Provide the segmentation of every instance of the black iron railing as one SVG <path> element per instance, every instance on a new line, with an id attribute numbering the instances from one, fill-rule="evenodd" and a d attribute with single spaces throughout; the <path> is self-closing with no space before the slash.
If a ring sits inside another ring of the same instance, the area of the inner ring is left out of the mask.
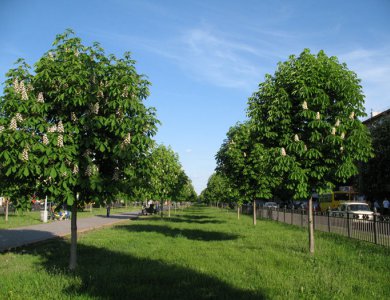
<path id="1" fill-rule="evenodd" d="M 359 216 L 351 213 L 317 212 L 313 212 L 313 222 L 315 230 L 340 234 L 351 238 L 365 241 L 385 246 L 390 248 L 390 216 L 385 216 L 377 214 L 373 214 L 371 217 L 365 216 Z M 297 226 L 304 227 L 308 227 L 308 221 L 307 210 L 303 209 L 271 208 L 257 208 L 256 214 L 258 218 L 264 218 Z M 246 214 L 252 214 L 253 212 L 252 207 L 248 206 L 247 207 L 243 207 L 242 212 Z"/>

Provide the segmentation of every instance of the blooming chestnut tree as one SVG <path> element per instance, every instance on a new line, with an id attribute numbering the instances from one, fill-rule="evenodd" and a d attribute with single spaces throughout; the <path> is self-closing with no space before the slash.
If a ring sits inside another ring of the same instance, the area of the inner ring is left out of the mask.
<path id="1" fill-rule="evenodd" d="M 76 249 L 77 241 L 77 207 L 91 201 L 108 203 L 129 185 L 137 172 L 138 161 L 144 159 L 146 153 L 152 145 L 152 137 L 155 133 L 157 120 L 153 108 L 147 108 L 143 102 L 149 94 L 148 87 L 150 83 L 142 76 L 137 73 L 129 53 L 125 53 L 123 58 L 107 55 L 97 43 L 89 47 L 83 45 L 80 39 L 74 36 L 70 29 L 63 34 L 58 35 L 51 49 L 35 64 L 34 74 L 30 74 L 27 65 L 23 63 L 8 72 L 4 93 L 0 106 L 1 114 L 0 155 L 0 164 L 1 176 L 12 182 L 13 196 L 21 198 L 35 190 L 57 202 L 72 205 L 72 212 L 70 269 L 75 269 L 77 261 Z M 18 186 L 27 188 L 14 188 Z"/>
<path id="2" fill-rule="evenodd" d="M 179 161 L 178 155 L 170 147 L 166 147 L 163 145 L 158 145 L 152 149 L 148 158 L 149 163 L 151 164 L 148 175 L 149 189 L 152 198 L 161 201 L 161 207 L 163 207 L 163 201 L 178 201 L 193 200 L 196 194 L 190 180 L 185 173 Z M 161 214 L 163 217 L 163 210 L 161 210 Z"/>
<path id="3" fill-rule="evenodd" d="M 268 199 L 272 198 L 272 193 L 274 188 L 277 184 L 279 178 L 270 171 L 272 162 L 270 155 L 254 133 L 253 125 L 250 121 L 243 123 L 238 123 L 229 129 L 227 136 L 216 156 L 217 164 L 217 170 L 226 176 L 233 190 L 238 192 L 240 196 L 237 198 L 238 210 L 244 201 L 253 202 L 253 222 L 256 226 L 256 199 Z"/>
<path id="4" fill-rule="evenodd" d="M 315 56 L 306 49 L 297 57 L 291 55 L 289 60 L 279 64 L 274 76 L 267 75 L 265 81 L 259 85 L 259 89 L 249 100 L 248 115 L 253 123 L 258 141 L 268 149 L 274 158 L 272 171 L 284 179 L 282 185 L 293 192 L 295 198 L 309 198 L 309 232 L 310 252 L 314 253 L 314 240 L 311 204 L 313 191 L 320 193 L 333 189 L 336 184 L 343 182 L 358 172 L 357 165 L 359 161 L 367 161 L 372 155 L 371 139 L 366 128 L 358 118 L 364 116 L 364 98 L 360 81 L 355 73 L 349 70 L 345 64 L 340 64 L 336 57 L 328 57 L 322 50 Z"/>

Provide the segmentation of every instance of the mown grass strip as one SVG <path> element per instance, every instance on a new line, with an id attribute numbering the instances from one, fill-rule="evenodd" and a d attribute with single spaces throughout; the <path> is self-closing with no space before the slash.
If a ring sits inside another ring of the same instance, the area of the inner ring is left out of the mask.
<path id="1" fill-rule="evenodd" d="M 3 254 L 0 264 L 0 275 L 1 281 L 0 298 L 15 299 L 198 299 L 390 299 L 390 251 L 386 248 L 325 233 L 316 233 L 316 253 L 313 258 L 307 251 L 307 231 L 271 221 L 258 220 L 257 226 L 253 226 L 250 217 L 243 216 L 238 221 L 235 212 L 227 212 L 213 208 L 193 207 L 175 214 L 171 218 L 143 217 L 135 221 L 124 222 L 119 225 L 81 235 L 79 241 L 79 269 L 74 273 L 69 273 L 67 269 L 69 246 L 69 240 L 55 240 L 33 247 L 27 247 L 16 252 Z"/>

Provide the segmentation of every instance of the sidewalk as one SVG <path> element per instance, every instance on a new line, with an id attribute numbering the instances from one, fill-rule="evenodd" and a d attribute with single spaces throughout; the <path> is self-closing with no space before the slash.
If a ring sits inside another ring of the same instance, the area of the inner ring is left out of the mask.
<path id="1" fill-rule="evenodd" d="M 40 224 L 3 230 L 0 230 L 0 252 L 2 252 L 14 248 L 42 241 L 53 238 L 66 236 L 71 234 L 71 220 L 64 220 L 62 221 L 52 221 L 54 222 Z M 88 218 L 81 218 L 77 220 L 77 228 L 79 233 L 115 224 L 127 220 L 138 219 L 139 211 L 126 213 L 113 214 L 108 218 L 105 216 L 96 216 Z"/>

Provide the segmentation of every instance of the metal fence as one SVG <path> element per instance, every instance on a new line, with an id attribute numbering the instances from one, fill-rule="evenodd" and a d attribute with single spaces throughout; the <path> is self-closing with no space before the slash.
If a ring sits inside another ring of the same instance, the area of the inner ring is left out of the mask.
<path id="1" fill-rule="evenodd" d="M 313 219 L 314 229 L 319 231 L 337 233 L 351 238 L 365 241 L 385 246 L 390 248 L 390 216 L 386 216 L 374 214 L 373 219 L 355 219 L 351 213 L 342 214 L 335 216 L 330 212 L 313 212 Z M 257 218 L 262 218 L 269 219 L 297 226 L 304 227 L 308 227 L 308 219 L 307 210 L 301 209 L 277 209 L 259 208 L 256 212 Z M 243 207 L 243 213 L 252 214 L 253 212 L 252 207 Z"/>

